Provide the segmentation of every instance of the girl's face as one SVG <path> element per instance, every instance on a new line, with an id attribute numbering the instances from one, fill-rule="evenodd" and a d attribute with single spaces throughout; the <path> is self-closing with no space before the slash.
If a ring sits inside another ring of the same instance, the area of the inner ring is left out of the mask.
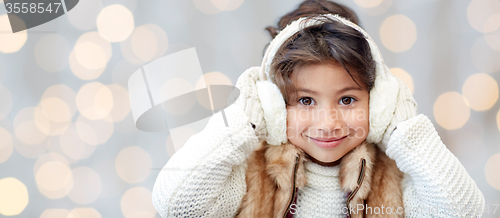
<path id="1" fill-rule="evenodd" d="M 369 93 L 357 85 L 344 68 L 336 63 L 320 64 L 308 65 L 294 72 L 291 78 L 294 85 L 297 91 L 297 98 L 290 100 L 289 106 L 287 106 L 287 135 L 290 142 L 303 150 L 316 162 L 327 165 L 338 160 L 365 140 L 368 134 L 369 128 Z M 355 76 L 355 72 L 350 72 Z"/>

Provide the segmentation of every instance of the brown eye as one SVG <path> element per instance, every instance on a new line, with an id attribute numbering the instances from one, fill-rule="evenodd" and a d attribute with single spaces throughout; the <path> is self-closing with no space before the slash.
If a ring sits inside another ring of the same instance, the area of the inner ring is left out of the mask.
<path id="1" fill-rule="evenodd" d="M 352 103 L 355 99 L 351 97 L 343 97 L 341 100 L 341 104 L 346 105 L 348 105 Z"/>
<path id="2" fill-rule="evenodd" d="M 312 98 L 308 97 L 304 97 L 300 99 L 299 98 L 299 102 L 304 105 L 307 106 L 312 105 L 314 101 Z"/>

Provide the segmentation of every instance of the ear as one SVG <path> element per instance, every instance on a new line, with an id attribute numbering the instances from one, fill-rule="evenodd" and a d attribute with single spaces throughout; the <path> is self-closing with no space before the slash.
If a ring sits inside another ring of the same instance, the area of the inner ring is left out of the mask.
<path id="1" fill-rule="evenodd" d="M 267 136 L 266 140 L 268 144 L 273 145 L 280 145 L 287 142 L 286 128 L 287 126 L 286 122 L 287 114 L 285 102 L 283 97 L 279 89 L 273 82 L 267 81 L 257 81 L 257 86 L 259 98 L 261 102 L 262 108 L 264 112 L 264 119 L 266 123 L 267 132 Z"/>

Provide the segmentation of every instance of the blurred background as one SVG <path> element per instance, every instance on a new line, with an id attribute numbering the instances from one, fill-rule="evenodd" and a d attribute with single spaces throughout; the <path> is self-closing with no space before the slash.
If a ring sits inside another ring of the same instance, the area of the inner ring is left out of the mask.
<path id="1" fill-rule="evenodd" d="M 276 26 L 279 17 L 297 7 L 300 0 L 81 0 L 75 8 L 60 18 L 28 30 L 12 34 L 4 6 L 0 6 L 0 217 L 38 217 L 42 218 L 89 217 L 159 217 L 151 203 L 151 191 L 158 173 L 174 152 L 170 134 L 137 131 L 131 114 L 127 83 L 129 76 L 142 66 L 163 56 L 195 46 L 207 84 L 234 84 L 239 75 L 247 68 L 260 65 L 264 48 L 271 38 L 264 28 L 270 25 Z M 419 106 L 419 112 L 428 116 L 433 122 L 443 141 L 461 162 L 484 194 L 486 201 L 484 217 L 500 217 L 500 125 L 500 109 L 498 84 L 500 77 L 500 0 L 338 0 L 358 13 L 363 27 L 377 43 L 388 67 L 410 87 Z"/>

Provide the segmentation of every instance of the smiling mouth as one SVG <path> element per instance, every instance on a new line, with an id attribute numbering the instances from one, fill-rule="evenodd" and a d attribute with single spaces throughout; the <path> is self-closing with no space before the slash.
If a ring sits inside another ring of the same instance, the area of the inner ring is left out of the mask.
<path id="1" fill-rule="evenodd" d="M 309 137 L 316 145 L 322 148 L 334 148 L 338 146 L 346 138 L 348 137 L 346 136 L 342 136 L 344 137 L 336 138 L 315 138 Z"/>
<path id="2" fill-rule="evenodd" d="M 343 139 L 347 137 L 347 134 L 346 136 L 334 138 L 320 138 L 308 137 L 310 138 L 317 141 L 328 142 L 337 141 Z"/>

